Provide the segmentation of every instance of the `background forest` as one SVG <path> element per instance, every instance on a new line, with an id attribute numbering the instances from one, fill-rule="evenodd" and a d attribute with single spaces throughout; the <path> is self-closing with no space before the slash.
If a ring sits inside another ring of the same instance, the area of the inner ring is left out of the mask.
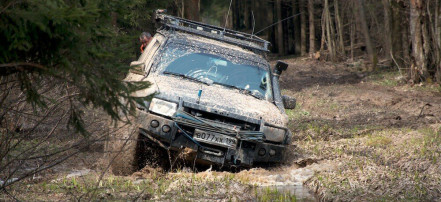
<path id="1" fill-rule="evenodd" d="M 337 167 L 331 162 L 342 162 L 338 172 L 331 171 L 313 177 L 305 183 L 323 198 L 350 200 L 366 195 L 381 200 L 435 200 L 441 196 L 439 185 L 441 126 L 427 127 L 439 123 L 441 71 L 441 2 L 436 0 L 119 0 L 2 0 L 0 7 L 0 199 L 15 199 L 16 195 L 24 194 L 24 200 L 48 200 L 47 196 L 58 196 L 57 200 L 66 200 L 65 196 L 72 196 L 72 201 L 87 198 L 95 199 L 101 190 L 105 199 L 137 199 L 141 196 L 151 199 L 174 200 L 177 194 L 166 187 L 176 181 L 173 173 L 163 178 L 150 170 L 152 181 L 135 185 L 133 179 L 110 177 L 104 179 L 104 172 L 78 183 L 75 177 L 61 180 L 44 179 L 39 174 L 50 175 L 91 163 L 94 170 L 102 156 L 103 142 L 122 127 L 115 127 L 143 101 L 130 96 L 132 92 L 148 87 L 149 83 L 126 83 L 122 81 L 129 68 L 129 64 L 139 56 L 139 34 L 145 31 L 156 32 L 151 17 L 155 9 L 166 8 L 169 14 L 254 34 L 271 42 L 269 59 L 287 59 L 292 67 L 280 78 L 283 92 L 296 97 L 299 104 L 296 109 L 288 112 L 290 123 L 301 152 L 313 157 L 282 171 L 291 172 L 295 166 L 328 159 L 331 167 Z M 238 200 L 261 199 L 246 184 L 253 176 L 246 178 L 246 173 L 224 174 L 223 180 L 191 177 L 178 189 L 185 199 L 199 199 L 193 189 L 209 195 L 211 200 L 220 198 L 216 193 L 204 193 L 208 186 L 228 186 L 231 196 L 239 196 Z M 263 199 L 286 197 L 268 191 Z M 109 195 L 110 191 L 121 193 L 134 191 L 137 195 Z M 259 171 L 272 176 L 272 171 Z M 246 192 L 248 198 L 240 198 Z M 34 199 L 32 193 L 41 197 Z M 129 102 L 123 103 L 121 97 Z M 88 156 L 79 160 L 81 155 Z"/>
<path id="2" fill-rule="evenodd" d="M 382 67 L 395 67 L 409 78 L 409 82 L 414 83 L 422 81 L 433 82 L 431 81 L 441 82 L 440 50 L 441 42 L 441 5 L 440 1 L 422 0 L 352 0 L 346 1 L 328 0 L 232 0 L 232 16 L 227 21 L 227 27 L 251 33 L 255 30 L 258 35 L 267 39 L 273 44 L 272 48 L 273 52 L 282 55 L 294 54 L 303 56 L 308 55 L 318 59 L 333 61 L 353 61 L 365 57 L 370 63 L 368 70 L 372 71 Z M 214 19 L 218 19 L 219 25 L 224 25 L 228 1 L 221 1 L 200 1 L 201 16 L 183 16 L 212 23 Z M 259 31 L 278 21 L 282 22 L 259 33 Z M 217 12 L 212 12 L 213 8 L 219 8 L 223 9 L 213 9 Z"/>

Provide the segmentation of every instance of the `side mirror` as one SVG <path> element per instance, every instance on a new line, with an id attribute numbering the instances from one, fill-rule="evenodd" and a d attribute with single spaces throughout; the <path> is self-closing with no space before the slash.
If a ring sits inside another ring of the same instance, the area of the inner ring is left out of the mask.
<path id="1" fill-rule="evenodd" d="M 144 64 L 144 62 L 140 61 L 133 61 L 130 63 L 130 67 L 140 66 Z"/>
<path id="2" fill-rule="evenodd" d="M 286 63 L 282 61 L 277 61 L 277 63 L 274 69 L 274 74 L 279 75 L 284 71 L 286 70 L 289 65 Z"/>
<path id="3" fill-rule="evenodd" d="M 285 109 L 295 109 L 296 105 L 296 99 L 292 97 L 284 95 L 283 94 L 282 98 Z"/>
<path id="4" fill-rule="evenodd" d="M 144 75 L 143 69 L 144 71 L 144 64 L 145 66 L 144 62 L 140 61 L 134 61 L 130 63 L 130 72 L 133 73 L 137 74 Z"/>

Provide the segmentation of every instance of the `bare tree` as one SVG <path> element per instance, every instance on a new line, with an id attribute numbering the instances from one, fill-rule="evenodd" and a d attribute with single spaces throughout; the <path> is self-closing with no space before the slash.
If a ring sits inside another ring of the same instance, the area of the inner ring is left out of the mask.
<path id="1" fill-rule="evenodd" d="M 315 25 L 314 8 L 314 0 L 308 0 L 308 5 L 309 23 L 309 51 L 310 55 L 315 53 Z"/>
<path id="2" fill-rule="evenodd" d="M 391 8 L 389 0 L 382 0 L 384 11 L 384 30 L 385 34 L 384 41 L 385 56 L 390 59 L 392 46 L 391 33 Z"/>
<path id="3" fill-rule="evenodd" d="M 187 19 L 198 21 L 200 21 L 200 15 L 199 17 L 200 9 L 200 0 L 183 0 L 184 9 L 184 17 Z"/>
<path id="4" fill-rule="evenodd" d="M 423 4 L 423 0 L 411 0 L 410 3 L 410 34 L 412 45 L 412 60 L 413 58 L 411 69 L 411 77 L 412 81 L 417 82 L 424 80 L 424 77 L 427 73 L 427 66 L 426 57 L 423 45 L 423 26 L 422 22 L 423 8 L 424 8 Z"/>
<path id="5" fill-rule="evenodd" d="M 301 56 L 306 55 L 307 49 L 306 29 L 306 22 L 305 5 L 304 0 L 299 0 L 299 6 L 301 26 Z"/>
<path id="6" fill-rule="evenodd" d="M 342 56 L 345 56 L 344 39 L 343 40 L 344 35 L 344 31 L 342 23 L 342 18 L 341 20 L 339 5 L 338 1 L 334 1 L 335 22 L 336 23 L 338 39 L 338 43 L 337 49 Z"/>
<path id="7" fill-rule="evenodd" d="M 300 52 L 301 48 L 301 33 L 300 16 L 296 16 L 293 18 L 294 28 L 294 43 L 295 53 L 302 53 Z M 293 0 L 292 3 L 292 11 L 293 15 L 295 15 L 299 13 L 299 0 Z"/>
<path id="8" fill-rule="evenodd" d="M 285 54 L 284 51 L 283 34 L 283 25 L 282 23 L 278 23 L 277 26 L 277 39 L 278 45 L 277 43 L 278 49 L 278 51 L 279 55 L 283 55 Z M 277 17 L 277 21 L 282 20 L 282 13 L 281 4 L 281 0 L 276 0 L 276 7 Z"/>
<path id="9" fill-rule="evenodd" d="M 437 50 L 435 57 L 436 57 L 436 72 L 435 77 L 438 82 L 441 81 L 441 4 L 439 1 L 435 1 L 434 27 L 435 26 L 434 36 L 433 38 L 435 39 Z"/>
<path id="10" fill-rule="evenodd" d="M 322 22 L 324 26 L 324 27 L 321 29 L 326 30 L 326 42 L 327 46 L 330 56 L 331 60 L 334 61 L 336 60 L 336 54 L 334 36 L 334 27 L 330 12 L 329 5 L 329 0 L 325 0 L 323 11 L 323 15 Z"/>
<path id="11" fill-rule="evenodd" d="M 368 28 L 368 27 L 365 15 L 364 6 L 364 1 L 362 0 L 356 0 L 356 5 L 358 9 L 359 19 L 362 31 L 365 39 L 365 43 L 368 54 L 372 64 L 371 65 L 369 68 L 369 72 L 377 68 L 376 67 L 378 61 L 377 57 L 376 52 L 371 41 L 370 32 Z"/>

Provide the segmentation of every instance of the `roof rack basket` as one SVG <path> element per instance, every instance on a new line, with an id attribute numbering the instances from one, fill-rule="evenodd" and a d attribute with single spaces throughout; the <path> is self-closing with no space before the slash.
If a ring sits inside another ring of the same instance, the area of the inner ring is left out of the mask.
<path id="1" fill-rule="evenodd" d="M 181 18 L 164 14 L 165 10 L 157 10 L 155 13 L 155 17 L 156 21 L 160 23 L 163 27 L 161 28 L 169 28 L 173 30 L 177 30 L 213 39 L 222 41 L 249 49 L 262 51 L 269 52 L 268 47 L 270 42 L 253 35 L 245 33 L 219 27 Z"/>

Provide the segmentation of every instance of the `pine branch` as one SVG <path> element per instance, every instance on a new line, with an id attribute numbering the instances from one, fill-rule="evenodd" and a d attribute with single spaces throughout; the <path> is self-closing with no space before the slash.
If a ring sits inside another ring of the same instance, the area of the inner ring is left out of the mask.
<path id="1" fill-rule="evenodd" d="M 40 69 L 45 70 L 47 70 L 47 68 L 39 64 L 23 62 L 20 62 L 16 63 L 12 63 L 0 64 L 0 68 L 14 68 L 19 69 L 19 67 L 31 67 Z"/>

